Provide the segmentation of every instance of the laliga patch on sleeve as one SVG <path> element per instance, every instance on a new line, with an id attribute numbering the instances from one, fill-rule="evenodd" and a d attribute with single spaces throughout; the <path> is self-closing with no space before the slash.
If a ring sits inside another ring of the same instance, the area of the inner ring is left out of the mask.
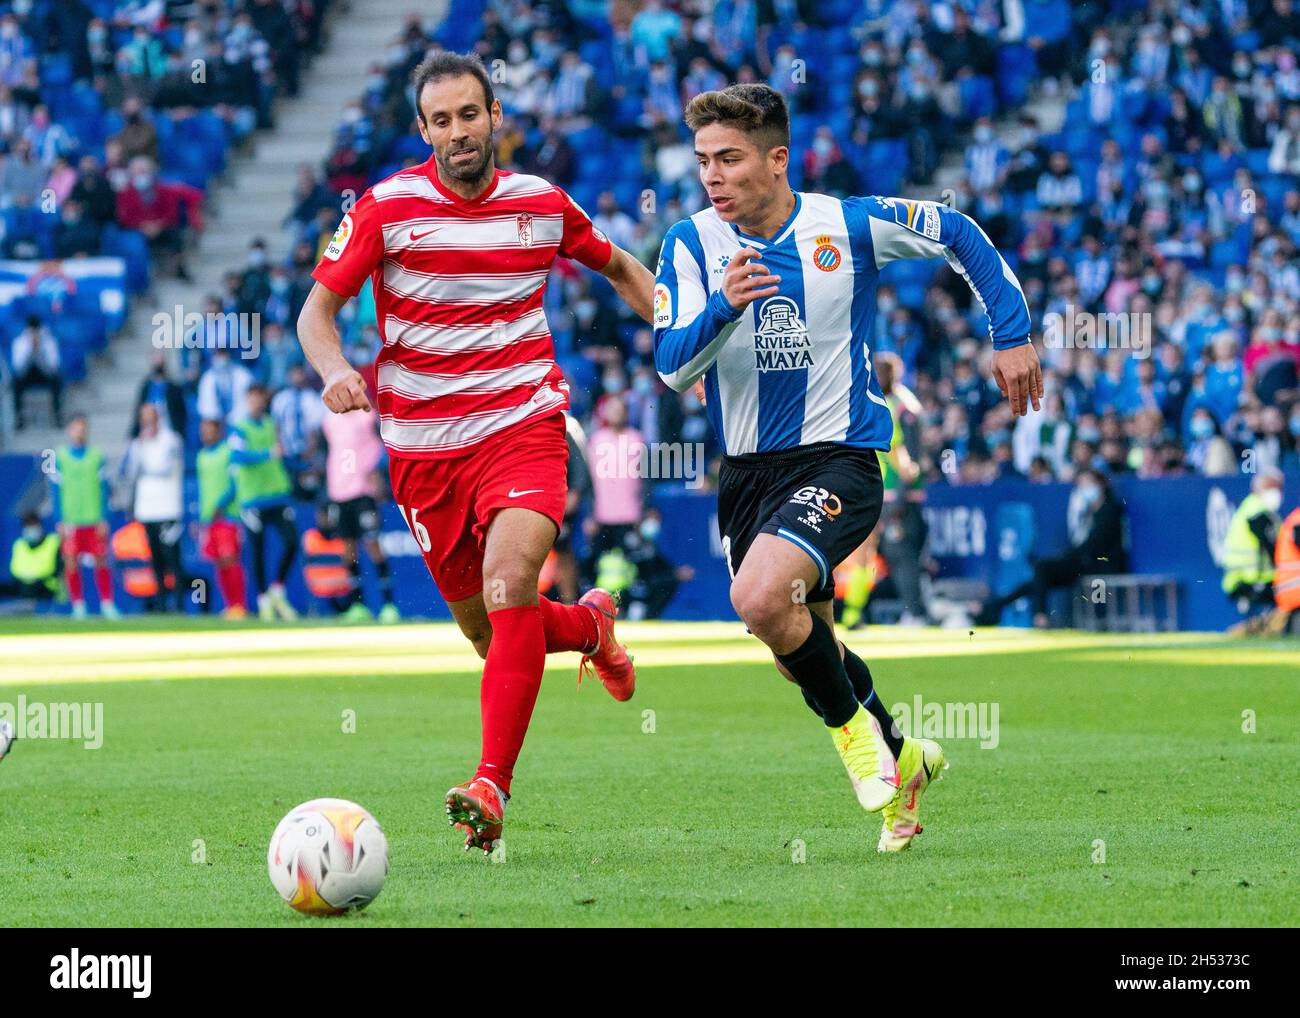
<path id="1" fill-rule="evenodd" d="M 655 285 L 653 293 L 653 325 L 657 328 L 669 327 L 672 321 L 671 298 L 668 287 L 661 283 Z"/>
<path id="2" fill-rule="evenodd" d="M 940 226 L 939 213 L 933 202 L 902 199 L 894 199 L 888 203 L 893 207 L 895 219 L 902 226 L 937 243 L 940 238 Z"/>
<path id="3" fill-rule="evenodd" d="M 353 232 L 353 223 L 349 214 L 345 214 L 324 253 L 323 257 L 336 261 L 342 254 Z"/>

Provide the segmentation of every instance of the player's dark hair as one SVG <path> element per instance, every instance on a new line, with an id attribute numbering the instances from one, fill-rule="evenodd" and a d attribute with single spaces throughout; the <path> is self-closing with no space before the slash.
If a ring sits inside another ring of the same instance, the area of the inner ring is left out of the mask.
<path id="1" fill-rule="evenodd" d="M 430 54 L 415 69 L 411 76 L 415 87 L 415 103 L 419 120 L 424 123 L 424 114 L 419 102 L 425 85 L 450 77 L 469 75 L 475 77 L 483 87 L 485 111 L 490 112 L 495 99 L 494 92 L 489 74 L 480 57 L 474 53 L 460 54 L 444 50 L 440 50 Z"/>
<path id="2" fill-rule="evenodd" d="M 765 153 L 778 146 L 790 146 L 790 123 L 787 105 L 782 94 L 767 84 L 733 84 L 722 90 L 701 93 L 691 100 L 685 109 L 685 122 L 693 134 L 706 126 L 716 123 L 734 127 L 748 134 L 760 151 Z"/>

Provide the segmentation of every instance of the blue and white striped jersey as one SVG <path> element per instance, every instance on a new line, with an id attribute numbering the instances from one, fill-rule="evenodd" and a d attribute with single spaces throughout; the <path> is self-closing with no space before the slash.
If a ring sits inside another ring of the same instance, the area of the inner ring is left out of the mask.
<path id="1" fill-rule="evenodd" d="M 873 196 L 841 200 L 820 194 L 795 192 L 795 208 L 772 241 L 746 236 L 709 207 L 671 226 L 662 245 L 654 292 L 655 367 L 669 387 L 682 392 L 703 377 L 707 412 L 724 450 L 731 455 L 779 450 L 826 442 L 887 451 L 894 427 L 870 363 L 879 270 L 894 259 L 944 257 L 966 280 L 988 314 L 994 347 L 1004 349 L 1030 341 L 1030 316 L 1018 279 L 978 225 L 966 216 L 937 203 Z M 746 246 L 756 249 L 769 273 L 781 276 L 778 293 L 736 312 L 721 292 L 724 270 L 731 256 Z"/>

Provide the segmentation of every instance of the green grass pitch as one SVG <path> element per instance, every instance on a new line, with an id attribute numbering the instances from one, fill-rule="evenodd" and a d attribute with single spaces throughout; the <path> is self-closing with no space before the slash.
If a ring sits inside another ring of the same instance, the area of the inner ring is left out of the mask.
<path id="1" fill-rule="evenodd" d="M 952 767 L 925 798 L 924 833 L 900 856 L 877 855 L 878 818 L 862 812 L 822 728 L 738 624 L 645 624 L 620 631 L 636 653 L 640 688 L 631 703 L 615 704 L 595 682 L 575 688 L 577 655 L 552 657 L 516 778 L 501 862 L 466 853 L 442 817 L 442 793 L 471 774 L 478 750 L 477 660 L 451 627 L 231 626 L 210 622 L 83 624 L 30 620 L 0 625 L 0 703 L 102 703 L 103 746 L 92 750 L 70 739 L 25 739 L 0 765 L 0 853 L 5 921 L 10 925 L 343 925 L 1295 925 L 1300 917 L 1300 859 L 1294 780 L 1300 769 L 1300 652 L 1295 644 L 1232 642 L 1207 636 L 1111 637 L 984 630 L 970 632 L 863 630 L 847 640 L 871 665 L 885 703 L 997 704 L 997 747 L 982 748 L 974 731 L 942 738 Z M 268 881 L 264 857 L 272 828 L 294 804 L 320 795 L 355 799 L 376 814 L 389 837 L 391 869 L 383 894 L 365 911 L 337 919 L 306 919 L 283 905 Z"/>

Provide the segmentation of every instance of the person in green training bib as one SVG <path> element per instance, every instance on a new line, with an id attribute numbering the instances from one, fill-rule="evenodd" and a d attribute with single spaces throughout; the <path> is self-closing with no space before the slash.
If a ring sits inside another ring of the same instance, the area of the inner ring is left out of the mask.
<path id="1" fill-rule="evenodd" d="M 232 425 L 228 441 L 231 461 L 234 465 L 236 494 L 241 518 L 252 542 L 254 578 L 257 591 L 259 615 L 264 619 L 298 617 L 285 594 L 285 582 L 297 552 L 298 538 L 293 513 L 291 482 L 283 464 L 283 456 L 274 419 L 269 415 L 269 393 L 265 385 L 255 384 L 249 388 L 247 395 L 248 416 Z M 273 578 L 268 582 L 266 563 L 266 539 L 268 528 L 277 532 L 281 547 Z"/>
<path id="2" fill-rule="evenodd" d="M 84 414 L 76 414 L 68 422 L 66 429 L 67 443 L 55 450 L 55 473 L 53 479 L 58 493 L 55 501 L 66 582 L 74 618 L 84 618 L 87 614 L 81 568 L 82 556 L 93 556 L 95 585 L 98 594 L 101 614 L 108 618 L 118 618 L 119 613 L 113 600 L 112 578 L 108 565 L 108 525 L 105 512 L 106 460 L 102 450 L 88 444 L 88 423 Z"/>
<path id="3" fill-rule="evenodd" d="M 202 555 L 213 563 L 217 584 L 224 602 L 224 617 L 238 619 L 247 616 L 246 581 L 240 554 L 239 512 L 230 443 L 225 439 L 223 420 L 206 418 L 200 425 L 201 448 L 195 457 L 199 489 L 200 550 Z"/>

